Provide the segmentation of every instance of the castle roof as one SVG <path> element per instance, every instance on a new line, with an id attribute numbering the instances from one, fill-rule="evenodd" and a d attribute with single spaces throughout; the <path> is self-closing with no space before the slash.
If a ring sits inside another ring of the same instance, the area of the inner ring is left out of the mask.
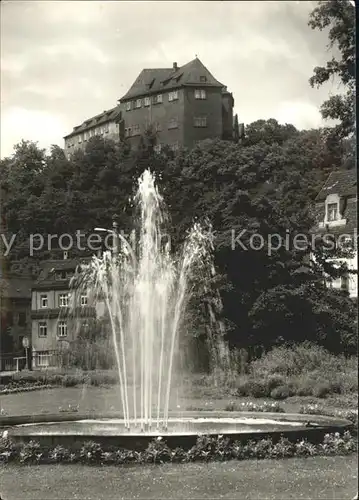
<path id="1" fill-rule="evenodd" d="M 121 112 L 118 106 L 107 111 L 103 111 L 103 112 L 95 116 L 84 121 L 81 125 L 75 126 L 72 132 L 64 137 L 64 139 L 69 138 L 97 126 L 110 122 L 116 121 L 121 116 Z"/>
<path id="2" fill-rule="evenodd" d="M 202 87 L 220 87 L 224 88 L 224 85 L 214 78 L 214 77 L 198 58 L 196 58 L 185 65 L 178 67 L 175 62 L 173 68 L 165 68 L 143 69 L 133 84 L 125 95 L 119 100 L 121 102 L 138 97 L 150 94 L 159 93 L 184 86 L 199 85 Z"/>

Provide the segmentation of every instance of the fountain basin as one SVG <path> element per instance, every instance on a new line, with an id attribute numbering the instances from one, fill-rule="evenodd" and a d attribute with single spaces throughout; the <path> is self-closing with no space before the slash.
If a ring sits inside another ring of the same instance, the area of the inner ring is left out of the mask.
<path id="1" fill-rule="evenodd" d="M 150 441 L 159 437 L 163 438 L 170 448 L 180 447 L 187 449 L 193 446 L 199 434 L 214 436 L 223 435 L 231 440 L 238 440 L 242 441 L 257 440 L 270 437 L 274 442 L 282 436 L 286 437 L 293 442 L 305 438 L 314 443 L 320 443 L 326 433 L 341 432 L 351 429 L 352 425 L 349 421 L 329 416 L 259 412 L 199 411 L 201 412 L 172 412 L 168 421 L 168 428 L 164 429 L 162 423 L 157 426 L 157 420 L 153 419 L 152 426 L 143 430 L 140 422 L 131 421 L 130 430 L 125 427 L 123 418 L 118 413 L 94 414 L 86 414 L 74 413 L 70 414 L 14 416 L 0 418 L 0 436 L 6 429 L 9 438 L 18 442 L 38 441 L 42 447 L 53 447 L 60 445 L 73 450 L 80 448 L 86 440 L 100 443 L 103 449 L 115 447 L 138 450 L 146 449 Z"/>

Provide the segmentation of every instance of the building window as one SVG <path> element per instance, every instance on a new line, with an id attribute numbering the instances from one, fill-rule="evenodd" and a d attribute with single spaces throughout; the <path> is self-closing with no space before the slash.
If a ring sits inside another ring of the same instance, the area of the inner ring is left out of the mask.
<path id="1" fill-rule="evenodd" d="M 47 337 L 47 323 L 43 321 L 41 322 L 39 322 L 39 331 L 38 333 L 39 337 Z"/>
<path id="2" fill-rule="evenodd" d="M 141 108 L 142 101 L 141 99 L 137 99 L 135 102 L 135 107 L 137 108 Z"/>
<path id="3" fill-rule="evenodd" d="M 202 89 L 196 89 L 195 92 L 195 99 L 206 99 L 206 90 Z"/>
<path id="4" fill-rule="evenodd" d="M 168 95 L 168 100 L 171 101 L 178 100 L 178 91 L 176 90 L 177 91 L 170 92 Z"/>
<path id="5" fill-rule="evenodd" d="M 132 129 L 130 126 L 127 130 L 127 137 L 130 137 L 132 134 Z"/>
<path id="6" fill-rule="evenodd" d="M 88 304 L 88 299 L 87 295 L 83 295 L 85 294 L 81 295 L 80 300 L 81 306 L 87 306 Z"/>
<path id="7" fill-rule="evenodd" d="M 158 144 L 154 146 L 154 150 L 156 153 L 160 153 L 162 148 L 161 144 Z"/>
<path id="8" fill-rule="evenodd" d="M 168 129 L 171 129 L 178 128 L 178 120 L 177 118 L 173 118 L 169 121 L 168 125 Z"/>
<path id="9" fill-rule="evenodd" d="M 60 321 L 58 324 L 57 330 L 58 332 L 58 337 L 66 337 L 67 335 L 67 325 L 66 321 Z"/>
<path id="10" fill-rule="evenodd" d="M 24 312 L 19 312 L 18 323 L 18 325 L 24 327 L 22 326 L 26 326 L 26 313 Z"/>
<path id="11" fill-rule="evenodd" d="M 177 151 L 179 149 L 179 145 L 177 141 L 175 144 L 174 142 L 171 146 L 170 144 L 170 147 L 172 151 Z"/>
<path id="12" fill-rule="evenodd" d="M 59 297 L 59 307 L 68 307 L 69 303 L 69 294 L 60 294 Z"/>
<path id="13" fill-rule="evenodd" d="M 132 131 L 132 135 L 139 135 L 140 133 L 140 126 L 138 125 L 134 125 Z"/>
<path id="14" fill-rule="evenodd" d="M 145 97 L 144 100 L 144 106 L 150 106 L 150 104 L 151 102 L 149 97 Z"/>
<path id="15" fill-rule="evenodd" d="M 124 133 L 125 137 L 128 137 L 128 130 L 129 129 L 125 128 Z"/>
<path id="16" fill-rule="evenodd" d="M 194 126 L 197 127 L 204 128 L 202 127 L 207 127 L 207 117 L 195 117 L 194 120 Z"/>
<path id="17" fill-rule="evenodd" d="M 40 307 L 43 308 L 47 308 L 48 306 L 48 299 L 47 295 L 41 295 L 40 298 Z"/>
<path id="18" fill-rule="evenodd" d="M 159 132 L 162 131 L 162 127 L 161 123 L 157 122 L 156 125 L 155 130 L 157 131 L 155 132 Z"/>
<path id="19" fill-rule="evenodd" d="M 162 103 L 163 102 L 163 98 L 162 94 L 161 94 L 154 96 L 153 100 L 154 104 Z"/>
<path id="20" fill-rule="evenodd" d="M 104 128 L 104 133 L 108 133 L 109 131 L 109 124 L 105 124 L 103 128 Z"/>
<path id="21" fill-rule="evenodd" d="M 50 354 L 47 352 L 49 351 L 39 351 L 36 353 L 37 357 L 37 366 L 41 367 L 45 367 L 49 366 L 49 362 Z"/>
<path id="22" fill-rule="evenodd" d="M 79 134 L 78 141 L 79 144 L 82 143 L 82 136 L 80 135 Z"/>
<path id="23" fill-rule="evenodd" d="M 130 101 L 126 103 L 126 111 L 130 111 L 131 109 L 131 101 Z"/>
<path id="24" fill-rule="evenodd" d="M 327 206 L 327 219 L 329 222 L 338 220 L 339 212 L 338 208 L 338 203 L 329 203 Z"/>
<path id="25" fill-rule="evenodd" d="M 200 82 L 206 82 L 207 80 L 206 76 L 200 76 Z"/>

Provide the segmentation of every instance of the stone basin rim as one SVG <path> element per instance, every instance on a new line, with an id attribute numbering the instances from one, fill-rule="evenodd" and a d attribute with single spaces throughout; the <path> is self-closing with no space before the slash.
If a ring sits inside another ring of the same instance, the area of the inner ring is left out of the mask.
<path id="1" fill-rule="evenodd" d="M 219 418 L 241 419 L 245 418 L 254 419 L 269 419 L 273 420 L 303 423 L 303 431 L 308 423 L 312 423 L 318 429 L 329 427 L 347 428 L 353 425 L 349 420 L 333 416 L 293 413 L 242 411 L 229 411 L 205 410 L 203 411 L 172 411 L 169 415 L 169 421 L 173 418 L 190 418 L 195 420 L 197 418 Z M 69 412 L 52 413 L 42 413 L 30 415 L 22 415 L 0 416 L 0 428 L 6 428 L 29 423 L 37 424 L 53 422 L 73 422 L 83 420 L 95 420 L 118 419 L 123 418 L 123 412 Z"/>

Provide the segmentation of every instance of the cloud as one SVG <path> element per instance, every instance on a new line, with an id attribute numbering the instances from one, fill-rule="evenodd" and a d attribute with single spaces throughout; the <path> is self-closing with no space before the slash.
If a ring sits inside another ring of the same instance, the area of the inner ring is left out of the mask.
<path id="1" fill-rule="evenodd" d="M 18 143 L 23 139 L 30 140 L 38 142 L 40 147 L 44 148 L 48 148 L 53 144 L 58 143 L 64 128 L 61 118 L 51 113 L 32 111 L 19 107 L 15 107 L 9 109 L 1 115 L 1 150 L 2 156 L 11 154 L 10 144 L 12 146 Z"/>

